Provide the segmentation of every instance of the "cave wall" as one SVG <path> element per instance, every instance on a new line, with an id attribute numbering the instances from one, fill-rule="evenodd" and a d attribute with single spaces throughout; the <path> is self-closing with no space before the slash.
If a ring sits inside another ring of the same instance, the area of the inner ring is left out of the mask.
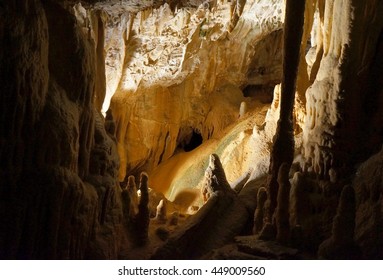
<path id="1" fill-rule="evenodd" d="M 126 22 L 123 32 L 117 23 L 113 28 L 119 35 L 118 51 L 107 49 L 108 55 L 119 58 L 114 66 L 107 65 L 107 78 L 111 83 L 109 96 L 113 94 L 110 107 L 116 119 L 117 129 L 118 150 L 121 159 L 120 180 L 124 179 L 125 175 L 134 174 L 142 170 L 151 171 L 160 163 L 172 156 L 181 142 L 185 140 L 193 130 L 201 134 L 204 141 L 219 135 L 229 125 L 237 120 L 241 101 L 252 102 L 243 96 L 242 90 L 247 84 L 272 87 L 281 81 L 281 30 L 283 23 L 283 1 L 262 1 L 248 1 L 232 32 L 228 32 L 231 18 L 230 10 L 231 4 L 226 2 L 207 8 L 203 5 L 183 7 L 173 10 L 166 4 L 158 8 L 150 8 L 139 12 L 135 15 L 124 15 L 121 20 Z M 121 77 L 116 87 L 117 77 Z"/>
<path id="2" fill-rule="evenodd" d="M 307 57 L 311 64 L 310 75 L 313 82 L 306 93 L 306 116 L 303 128 L 303 154 L 305 158 L 305 164 L 304 169 L 312 171 L 324 178 L 330 178 L 329 172 L 340 177 L 347 176 L 352 165 L 363 159 L 372 152 L 376 152 L 376 144 L 382 141 L 382 126 L 376 124 L 376 117 L 381 115 L 381 89 L 373 85 L 372 77 L 376 75 L 381 77 L 381 71 L 374 66 L 381 60 L 381 37 L 383 22 L 380 16 L 383 6 L 380 1 L 317 1 L 316 13 L 317 23 L 313 29 L 312 47 Z M 372 96 L 377 102 L 375 106 L 371 106 Z"/>
<path id="3" fill-rule="evenodd" d="M 119 163 L 114 136 L 105 130 L 103 117 L 97 109 L 97 93 L 103 91 L 102 81 L 95 81 L 100 77 L 96 42 L 85 35 L 78 25 L 73 10 L 62 3 L 51 1 L 28 0 L 3 3 L 0 9 L 2 16 L 0 28 L 1 45 L 0 56 L 1 97 L 0 184 L 0 225 L 0 258 L 50 259 L 116 258 L 123 242 L 122 218 L 117 181 Z"/>
<path id="4" fill-rule="evenodd" d="M 280 86 L 275 87 L 273 102 L 261 124 L 255 115 L 244 114 L 242 104 L 251 104 L 251 100 L 243 96 L 245 86 L 272 87 L 281 81 L 283 1 L 235 1 L 206 6 L 197 1 L 192 5 L 177 6 L 173 3 L 130 10 L 121 6 L 85 5 L 94 1 L 83 1 L 84 7 L 74 1 L 27 0 L 3 3 L 0 7 L 0 151 L 0 257 L 14 259 L 47 259 L 118 258 L 129 246 L 126 217 L 131 201 L 122 202 L 119 185 L 126 175 L 152 169 L 172 156 L 193 131 L 210 140 L 210 147 L 196 157 L 191 152 L 185 168 L 186 159 L 172 161 L 157 178 L 173 179 L 166 168 L 182 169 L 177 178 L 168 184 L 171 194 L 183 186 L 194 187 L 203 182 L 207 156 L 217 151 L 228 173 L 232 188 L 256 189 L 267 170 L 273 138 L 280 112 Z M 306 3 L 294 106 L 295 134 L 295 158 L 291 172 L 290 223 L 303 232 L 302 242 L 297 245 L 315 252 L 324 239 L 323 252 L 328 253 L 325 245 L 338 240 L 340 230 L 338 224 L 352 217 L 348 240 L 359 248 L 364 258 L 381 258 L 382 193 L 381 152 L 368 160 L 357 169 L 357 165 L 379 150 L 383 139 L 383 68 L 383 36 L 382 1 L 329 1 L 320 0 Z M 284 170 L 280 183 L 288 186 L 288 171 Z M 150 224 L 145 205 L 145 228 Z M 254 211 L 256 197 L 252 191 L 251 204 Z M 348 206 L 353 213 L 343 213 Z M 343 201 L 351 197 L 356 201 Z"/>

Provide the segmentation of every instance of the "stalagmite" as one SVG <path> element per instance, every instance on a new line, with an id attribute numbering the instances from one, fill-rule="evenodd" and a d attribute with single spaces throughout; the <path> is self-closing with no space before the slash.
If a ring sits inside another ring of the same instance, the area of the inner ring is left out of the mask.
<path id="1" fill-rule="evenodd" d="M 289 205 L 290 189 L 291 188 L 289 180 L 289 168 L 290 170 L 289 164 L 283 163 L 279 169 L 278 178 L 278 183 L 279 187 L 278 192 L 278 196 L 276 212 L 276 224 L 277 234 L 276 238 L 279 243 L 284 244 L 288 244 L 290 237 Z"/>
<path id="2" fill-rule="evenodd" d="M 246 102 L 241 102 L 239 112 L 239 118 L 241 118 L 246 114 L 247 110 L 247 106 Z"/>
<path id="3" fill-rule="evenodd" d="M 137 240 L 137 245 L 141 246 L 146 244 L 148 240 L 148 236 L 149 224 L 150 220 L 148 204 L 149 204 L 148 183 L 148 177 L 146 173 L 141 173 L 139 191 L 140 189 L 141 194 L 138 206 L 138 211 L 135 222 L 136 222 Z"/>
<path id="4" fill-rule="evenodd" d="M 230 193 L 234 194 L 235 193 L 231 188 L 227 181 L 226 176 L 221 163 L 217 155 L 213 153 L 210 157 L 209 165 L 205 173 L 205 182 L 202 188 L 202 195 L 205 202 L 212 196 L 215 192 Z"/>
<path id="5" fill-rule="evenodd" d="M 382 213 L 383 205 L 383 146 L 380 151 L 374 155 L 360 166 L 357 171 L 357 174 L 352 184 L 355 190 L 356 202 L 355 241 L 361 249 L 365 259 L 383 259 L 383 217 Z"/>
<path id="6" fill-rule="evenodd" d="M 173 212 L 170 216 L 168 224 L 172 226 L 174 226 L 178 225 L 179 219 L 179 212 Z"/>
<path id="7" fill-rule="evenodd" d="M 274 142 L 270 158 L 268 190 L 268 199 L 270 200 L 268 212 L 268 221 L 272 223 L 272 217 L 277 206 L 278 184 L 277 179 L 280 166 L 285 162 L 289 168 L 293 160 L 294 150 L 293 121 L 293 111 L 295 92 L 295 86 L 299 60 L 300 46 L 303 29 L 305 5 L 305 0 L 286 0 L 286 11 L 284 31 L 283 62 L 283 72 L 280 102 L 280 116 L 278 122 L 277 130 L 274 137 Z"/>
<path id="8" fill-rule="evenodd" d="M 212 249 L 221 246 L 238 234 L 239 234 L 250 216 L 248 211 L 245 206 L 244 203 L 230 187 L 226 180 L 220 161 L 217 155 L 210 155 L 210 162 L 205 174 L 205 190 L 204 194 L 209 198 L 204 205 L 196 214 L 192 216 L 176 231 L 169 237 L 168 241 L 153 254 L 152 259 L 165 259 L 169 258 L 178 259 L 183 259 L 198 258 Z"/>
<path id="9" fill-rule="evenodd" d="M 331 237 L 323 242 L 318 249 L 318 257 L 322 259 L 360 259 L 361 255 L 359 249 L 354 242 L 355 222 L 355 194 L 354 189 L 350 186 L 345 186 L 342 191 L 339 202 L 337 213 L 333 222 L 332 233 Z"/>
<path id="10" fill-rule="evenodd" d="M 318 258 L 335 259 L 383 259 L 383 251 L 383 36 L 383 0 L 317 0 L 218 0 L 164 1 L 98 0 L 25 0 L 0 2 L 0 259 L 195 259 L 199 258 L 252 259 Z"/>
<path id="11" fill-rule="evenodd" d="M 137 187 L 135 181 L 135 177 L 131 175 L 131 176 L 128 177 L 127 189 L 130 199 L 131 214 L 136 215 L 138 211 L 139 200 L 137 191 Z"/>
<path id="12" fill-rule="evenodd" d="M 307 190 L 308 186 L 306 186 L 303 177 L 302 173 L 296 172 L 293 177 L 292 184 L 290 203 L 290 224 L 293 226 L 301 225 L 304 219 L 307 215 L 308 209 L 308 199 Z"/>
<path id="13" fill-rule="evenodd" d="M 257 199 L 257 207 L 254 214 L 254 222 L 253 233 L 255 234 L 259 233 L 262 229 L 263 228 L 264 214 L 265 214 L 264 211 L 265 203 L 267 199 L 267 190 L 263 187 L 262 187 L 258 190 Z"/>
<path id="14" fill-rule="evenodd" d="M 166 201 L 162 199 L 159 203 L 157 207 L 157 210 L 155 219 L 157 223 L 161 223 L 162 224 L 166 223 L 167 219 L 167 212 Z"/>

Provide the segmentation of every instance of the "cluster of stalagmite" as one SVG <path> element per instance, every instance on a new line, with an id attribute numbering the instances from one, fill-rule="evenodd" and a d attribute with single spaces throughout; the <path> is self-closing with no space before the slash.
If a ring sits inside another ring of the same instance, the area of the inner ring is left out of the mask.
<path id="1" fill-rule="evenodd" d="M 298 258 L 302 255 L 328 259 L 383 258 L 383 151 L 379 152 L 383 139 L 383 1 L 276 0 L 188 1 L 82 1 L 26 0 L 3 2 L 0 9 L 0 258 L 21 259 L 110 259 L 139 257 L 158 259 L 191 259 L 211 256 L 218 252 L 227 258 Z"/>
<path id="2" fill-rule="evenodd" d="M 257 195 L 257 206 L 256 210 L 254 214 L 254 220 L 253 233 L 255 234 L 259 233 L 262 229 L 263 227 L 263 223 L 265 216 L 264 210 L 265 206 L 265 203 L 267 199 L 267 193 L 266 189 L 262 187 L 262 188 L 259 189 Z"/>
<path id="3" fill-rule="evenodd" d="M 340 198 L 336 216 L 334 218 L 331 237 L 323 242 L 319 247 L 318 252 L 318 257 L 326 259 L 360 259 L 361 256 L 359 248 L 354 244 L 355 220 L 355 216 L 356 206 L 354 189 L 350 186 L 345 186 L 342 191 Z"/>
<path id="4" fill-rule="evenodd" d="M 263 204 L 264 194 L 259 192 L 259 203 L 254 218 L 254 231 L 262 239 L 269 240 L 274 238 L 280 243 L 316 251 L 319 245 L 318 256 L 322 258 L 361 258 L 360 250 L 354 241 L 355 219 L 355 199 L 353 187 L 346 186 L 339 194 L 340 185 L 351 181 L 353 177 L 352 164 L 360 160 L 373 149 L 360 145 L 359 141 L 379 143 L 383 139 L 375 134 L 383 129 L 375 122 L 382 117 L 378 112 L 380 105 L 372 107 L 372 112 L 366 114 L 362 107 L 369 103 L 372 98 L 361 92 L 361 86 L 369 84 L 367 92 L 374 96 L 381 96 L 381 91 L 367 74 L 380 75 L 372 72 L 377 69 L 375 64 L 381 59 L 379 36 L 382 31 L 382 22 L 375 16 L 371 22 L 365 21 L 359 25 L 353 23 L 359 20 L 363 22 L 362 14 L 375 14 L 376 10 L 370 8 L 375 4 L 371 2 L 362 4 L 349 0 L 345 6 L 348 13 L 340 12 L 341 4 L 327 1 L 319 1 L 313 6 L 304 7 L 306 1 L 287 1 L 284 35 L 284 53 L 283 62 L 290 68 L 284 68 L 281 93 L 280 114 L 271 154 L 267 201 Z M 303 129 L 303 141 L 302 146 L 303 158 L 299 157 L 299 161 L 302 171 L 295 173 L 290 192 L 289 173 L 294 154 L 300 151 L 294 150 L 293 133 Z M 311 45 L 306 57 L 309 76 L 302 76 L 302 60 L 298 58 L 301 43 L 300 32 L 294 32 L 295 40 L 289 34 L 289 29 L 301 30 L 304 43 L 313 22 Z M 306 118 L 303 122 L 296 118 L 296 127 L 293 129 L 293 116 L 294 92 L 299 93 L 295 99 L 295 110 L 301 107 L 302 97 L 306 88 Z M 372 26 L 372 34 L 357 35 L 360 26 Z M 361 120 L 373 122 L 368 124 L 361 130 Z M 261 221 L 260 215 L 265 209 L 267 216 Z M 362 42 L 369 42 L 363 48 L 359 47 Z M 371 254 L 371 249 L 364 248 L 366 254 Z M 354 77 L 355 86 L 347 77 Z M 322 228 L 318 233 L 313 232 L 318 226 Z M 298 82 L 296 89 L 294 83 L 297 78 Z M 379 12 L 383 5 L 377 5 Z M 375 133 L 370 132 L 373 125 Z M 302 20 L 305 12 L 305 24 Z M 334 25 L 335 21 L 342 23 Z M 354 137 L 350 135 L 355 132 Z"/>
<path id="5" fill-rule="evenodd" d="M 205 174 L 204 193 L 206 198 L 206 202 L 202 208 L 194 215 L 190 217 L 181 227 L 170 236 L 168 241 L 155 252 L 152 257 L 154 259 L 182 259 L 199 258 L 213 249 L 222 246 L 231 240 L 240 233 L 247 221 L 251 216 L 242 197 L 238 195 L 230 187 L 225 177 L 225 173 L 221 163 L 217 155 L 212 154 Z M 254 207 L 250 211 L 254 212 Z"/>

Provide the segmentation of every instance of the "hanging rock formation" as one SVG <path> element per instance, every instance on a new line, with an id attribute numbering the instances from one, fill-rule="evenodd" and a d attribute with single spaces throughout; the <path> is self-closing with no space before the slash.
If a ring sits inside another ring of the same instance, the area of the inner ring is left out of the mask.
<path id="1" fill-rule="evenodd" d="M 375 0 L 311 1 L 256 0 L 216 1 L 196 0 L 182 1 L 90 0 L 27 0 L 0 2 L 0 259 L 133 259 L 140 258 L 191 259 L 209 256 L 231 258 L 350 258 L 383 259 L 382 175 L 383 105 L 383 2 Z M 135 180 L 141 173 L 138 190 Z"/>
<path id="2" fill-rule="evenodd" d="M 159 164 L 170 158 L 181 144 L 191 138 L 193 131 L 197 131 L 205 141 L 219 134 L 228 126 L 238 120 L 238 109 L 243 101 L 252 101 L 244 97 L 241 89 L 249 84 L 271 87 L 281 81 L 281 32 L 283 21 L 283 1 L 279 0 L 268 1 L 258 0 L 244 5 L 244 1 L 236 1 L 243 11 L 233 30 L 229 33 L 228 26 L 231 17 L 230 10 L 231 3 L 225 1 L 210 10 L 200 1 L 194 1 L 188 6 L 172 10 L 168 4 L 140 11 L 135 15 L 127 13 L 122 15 L 121 22 L 107 25 L 112 29 L 106 33 L 107 54 L 106 61 L 107 96 L 113 95 L 111 100 L 107 98 L 105 102 L 110 104 L 118 127 L 117 134 L 119 155 L 121 159 L 120 181 L 128 174 L 137 174 L 143 170 L 150 172 Z M 119 15 L 109 10 L 108 22 Z M 114 44 L 109 35 L 114 33 L 119 40 Z M 117 47 L 110 48 L 111 43 Z M 193 3 L 201 3 L 193 7 Z"/>
<path id="3" fill-rule="evenodd" d="M 376 141 L 381 143 L 382 135 L 378 136 L 377 131 L 382 131 L 382 126 L 376 125 L 376 119 L 382 117 L 378 111 L 382 109 L 382 103 L 371 104 L 371 98 L 376 101 L 381 100 L 381 89 L 375 86 L 371 79 L 383 74 L 376 72 L 376 63 L 381 60 L 381 42 L 381 35 L 383 24 L 382 14 L 383 10 L 383 4 L 378 1 L 318 1 L 316 13 L 318 23 L 313 31 L 312 46 L 313 67 L 312 74 L 315 80 L 306 93 L 306 118 L 303 130 L 303 154 L 305 158 L 305 170 L 309 169 L 328 179 L 330 169 L 340 177 L 346 177 L 354 163 L 371 153 L 371 147 L 376 147 Z M 371 124 L 374 128 L 375 134 L 371 129 Z"/>

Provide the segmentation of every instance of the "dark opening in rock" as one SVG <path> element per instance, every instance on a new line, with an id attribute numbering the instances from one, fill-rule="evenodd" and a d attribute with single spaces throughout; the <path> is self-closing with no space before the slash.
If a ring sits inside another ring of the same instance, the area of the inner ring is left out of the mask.
<path id="1" fill-rule="evenodd" d="M 203 139 L 200 133 L 194 130 L 193 131 L 191 137 L 189 141 L 190 142 L 187 142 L 183 148 L 186 152 L 192 151 L 193 150 L 202 144 L 203 140 Z"/>
<path id="2" fill-rule="evenodd" d="M 273 95 L 274 85 L 248 85 L 242 90 L 243 92 L 243 96 L 253 98 L 258 100 L 262 103 L 266 104 L 267 103 L 271 103 L 273 99 Z"/>

